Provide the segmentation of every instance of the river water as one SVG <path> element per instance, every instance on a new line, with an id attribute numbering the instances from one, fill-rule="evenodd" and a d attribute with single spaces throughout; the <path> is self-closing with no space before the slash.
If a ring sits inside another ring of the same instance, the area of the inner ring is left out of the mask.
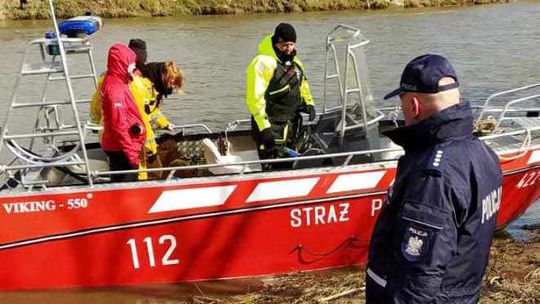
<path id="1" fill-rule="evenodd" d="M 185 93 L 174 101 L 164 103 L 164 112 L 177 124 L 204 123 L 212 127 L 222 127 L 229 121 L 248 117 L 243 101 L 244 89 L 244 70 L 256 51 L 259 41 L 280 22 L 290 22 L 296 27 L 298 35 L 298 53 L 304 62 L 316 101 L 320 106 L 324 65 L 324 40 L 327 33 L 340 23 L 358 27 L 370 41 L 367 51 L 371 88 L 377 102 L 381 102 L 383 94 L 397 86 L 402 67 L 411 59 L 423 53 L 432 52 L 443 54 L 451 60 L 458 73 L 463 96 L 474 103 L 479 103 L 492 93 L 540 81 L 540 1 L 529 1 L 506 4 L 458 8 L 411 10 L 389 10 L 369 12 L 333 12 L 290 14 L 261 14 L 257 15 L 148 18 L 105 20 L 104 30 L 94 39 L 96 64 L 99 73 L 105 69 L 107 48 L 114 42 L 126 42 L 131 38 L 142 38 L 147 42 L 150 61 L 172 60 L 180 64 L 186 78 Z M 193 285 L 165 285 L 146 288 L 96 289 L 77 291 L 6 293 L 0 295 L 0 303 L 160 303 L 176 303 L 182 295 L 198 292 Z M 0 122 L 5 115 L 9 99 L 24 51 L 25 45 L 29 40 L 43 35 L 51 26 L 48 21 L 0 21 L 0 93 Z M 536 204 L 518 221 L 507 229 L 517 237 L 525 237 L 526 233 L 516 228 L 524 224 L 538 223 L 540 219 L 540 204 Z M 215 283 L 208 285 L 208 289 L 237 290 L 247 286 L 240 281 L 224 286 Z M 26 93 L 39 93 L 42 89 L 31 81 L 25 88 Z M 85 97 L 91 94 L 91 85 L 80 85 L 77 90 Z M 28 125 L 28 117 L 23 115 L 18 123 Z"/>

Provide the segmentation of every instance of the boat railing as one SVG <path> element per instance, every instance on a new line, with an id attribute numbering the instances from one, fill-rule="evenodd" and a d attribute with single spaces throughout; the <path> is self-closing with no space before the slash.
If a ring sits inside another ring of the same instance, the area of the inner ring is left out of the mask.
<path id="1" fill-rule="evenodd" d="M 534 84 L 528 85 L 504 91 L 493 94 L 487 98 L 481 107 L 481 110 L 477 118 L 477 122 L 481 121 L 486 113 L 498 113 L 497 122 L 497 129 L 503 120 L 507 119 L 506 114 L 512 112 L 537 112 L 540 108 L 536 107 L 532 107 L 527 111 L 524 107 L 516 108 L 514 107 L 529 100 L 540 99 L 540 94 L 536 93 L 527 95 L 517 98 L 513 98 L 505 103 L 504 106 L 495 106 L 491 105 L 494 100 L 498 99 L 503 96 L 508 96 L 512 94 L 522 93 L 536 89 L 540 88 L 540 83 L 536 83 Z"/>
<path id="2" fill-rule="evenodd" d="M 198 169 L 204 169 L 224 167 L 235 166 L 241 166 L 244 168 L 239 172 L 232 175 L 243 175 L 248 169 L 250 165 L 272 164 L 279 163 L 292 163 L 292 169 L 295 169 L 298 163 L 301 162 L 321 159 L 336 158 L 345 158 L 340 164 L 334 167 L 344 167 L 350 164 L 351 160 L 356 156 L 385 153 L 398 152 L 403 150 L 400 148 L 387 148 L 383 149 L 379 149 L 350 152 L 316 155 L 284 158 L 246 161 L 222 164 L 209 164 L 199 165 L 181 166 L 157 168 L 149 168 L 144 171 L 151 172 L 157 172 L 170 171 L 166 180 L 172 179 L 177 171 L 182 171 Z M 114 175 L 117 174 L 136 173 L 140 170 L 126 170 L 122 171 L 93 171 L 92 174 L 93 177 Z M 382 160 L 379 162 L 392 161 L 395 159 L 390 159 L 386 160 Z"/>
<path id="3" fill-rule="evenodd" d="M 144 171 L 151 172 L 168 172 L 166 180 L 174 180 L 176 172 L 180 171 L 195 170 L 202 170 L 214 168 L 233 167 L 242 168 L 239 172 L 227 174 L 218 174 L 212 176 L 220 176 L 243 175 L 248 172 L 253 173 L 248 167 L 255 165 L 283 163 L 292 163 L 291 169 L 297 169 L 298 164 L 309 161 L 325 159 L 331 159 L 335 162 L 339 160 L 333 167 L 344 167 L 349 165 L 355 156 L 359 156 L 372 155 L 370 156 L 381 155 L 377 161 L 370 161 L 369 164 L 386 163 L 396 161 L 399 155 L 403 153 L 402 148 L 398 147 L 347 152 L 294 157 L 275 159 L 255 160 L 216 164 L 206 164 L 183 166 L 177 166 L 157 168 L 148 168 Z M 526 153 L 533 147 L 537 147 L 539 143 L 532 141 L 540 138 L 540 126 L 536 126 L 502 133 L 483 136 L 481 139 L 489 144 L 505 137 L 517 140 L 517 146 L 500 149 L 497 152 L 502 160 L 513 159 L 523 156 Z M 42 163 L 19 165 L 12 164 L 8 165 L 0 165 L 0 173 L 9 176 L 13 176 L 13 173 L 22 170 L 40 169 L 50 167 L 68 167 L 73 166 L 73 162 L 52 162 L 48 163 Z M 90 175 L 93 180 L 107 176 L 118 174 L 133 173 L 140 172 L 136 170 L 116 171 L 91 171 Z M 239 120 L 239 124 L 250 120 Z M 88 182 L 89 186 L 92 187 L 94 183 Z M 40 185 L 42 190 L 47 187 L 43 185 Z M 384 157 L 386 152 L 391 157 Z M 368 163 L 358 163 L 359 165 Z M 27 187 L 30 192 L 31 187 Z"/>
<path id="4" fill-rule="evenodd" d="M 530 123 L 533 126 L 537 124 L 540 125 L 540 119 L 536 116 L 535 118 L 515 117 L 505 117 L 511 107 L 520 103 L 527 101 L 536 99 L 540 99 L 540 94 L 533 95 L 521 98 L 515 99 L 507 103 L 506 104 L 501 112 L 497 121 L 496 129 L 498 129 L 504 120 L 512 120 L 516 122 L 524 125 L 524 127 L 528 127 Z M 540 107 L 533 111 L 539 113 L 540 111 Z M 525 122 L 525 124 L 522 123 Z"/>
<path id="5" fill-rule="evenodd" d="M 195 124 L 175 125 L 168 131 L 172 131 L 177 132 L 184 134 L 188 129 L 200 129 L 204 130 L 204 132 L 209 134 L 213 132 L 206 124 Z M 103 125 L 90 122 L 88 122 L 84 125 L 84 129 L 87 130 L 95 131 L 99 131 L 103 130 Z M 155 131 L 159 134 L 166 132 L 160 129 L 159 129 Z"/>
<path id="6" fill-rule="evenodd" d="M 499 145 L 498 150 L 512 150 L 511 153 L 506 153 L 506 155 L 499 155 L 499 158 L 504 161 L 514 160 L 527 154 L 531 149 L 540 146 L 540 121 L 539 117 L 531 118 L 521 116 L 519 117 L 512 117 L 504 118 L 504 120 L 511 121 L 512 129 L 521 128 L 513 131 L 499 129 L 499 124 L 495 127 L 495 131 L 492 134 L 481 137 L 488 145 L 493 144 L 495 149 Z"/>
<path id="7" fill-rule="evenodd" d="M 173 130 L 178 131 L 182 132 L 180 133 L 186 133 L 184 132 L 188 129 L 202 129 L 207 133 L 212 133 L 212 131 L 207 125 L 203 124 L 188 124 L 184 125 L 178 125 L 173 127 Z"/>
<path id="8" fill-rule="evenodd" d="M 329 89 L 328 80 L 337 80 L 337 85 L 339 101 L 341 112 L 341 122 L 339 125 L 339 132 L 340 144 L 343 145 L 346 131 L 361 128 L 365 131 L 383 117 L 372 113 L 373 106 L 372 96 L 369 89 L 367 78 L 367 65 L 365 61 L 364 47 L 370 42 L 361 33 L 361 31 L 357 28 L 342 24 L 338 24 L 326 37 L 326 49 L 323 90 L 323 114 L 328 113 L 327 102 L 327 97 Z M 357 107 L 360 110 L 358 114 L 353 116 L 349 111 Z M 355 103 L 350 100 L 354 99 L 349 96 L 356 94 L 358 98 Z M 344 50 L 338 49 L 339 46 L 344 47 Z M 359 113 L 361 121 L 357 120 Z"/>
<path id="9" fill-rule="evenodd" d="M 13 91 L 3 126 L 0 132 L 0 152 L 4 145 L 16 158 L 22 164 L 3 166 L 3 170 L 9 170 L 15 167 L 26 172 L 36 166 L 43 168 L 49 166 L 83 166 L 88 182 L 92 184 L 90 173 L 88 156 L 84 142 L 87 130 L 81 122 L 78 109 L 78 105 L 88 103 L 90 99 L 76 97 L 73 88 L 73 80 L 91 79 L 97 89 L 97 79 L 95 65 L 92 52 L 93 47 L 89 40 L 92 36 L 81 38 L 69 38 L 61 35 L 55 13 L 53 0 L 48 0 L 49 12 L 53 25 L 54 35 L 32 40 L 27 45 Z M 38 113 L 32 132 L 26 132 L 13 125 L 14 120 L 10 118 L 15 110 L 23 111 L 27 108 L 38 108 Z M 21 95 L 26 92 L 23 87 L 23 77 L 45 75 L 45 83 L 40 97 L 30 103 Z M 67 54 L 82 54 L 88 56 L 90 72 L 79 74 L 71 74 L 68 68 Z M 68 99 L 48 100 L 49 86 L 56 81 L 64 81 Z M 76 138 L 77 143 L 68 151 L 63 151 L 58 145 L 59 138 L 67 139 Z M 35 141 L 40 138 L 50 149 L 42 155 L 35 152 Z M 62 119 L 62 114 L 72 114 L 71 121 L 66 124 Z M 31 187 L 37 181 L 30 181 L 26 182 L 21 178 L 22 185 Z M 32 50 L 39 53 L 38 59 L 30 56 Z M 29 145 L 25 148 L 19 141 L 29 140 Z"/>
<path id="10" fill-rule="evenodd" d="M 386 112 L 384 107 L 380 109 L 375 109 L 375 116 L 366 121 L 365 124 L 356 124 L 346 127 L 346 130 L 351 130 L 355 129 L 368 128 L 375 125 L 387 116 Z M 236 120 L 226 125 L 225 133 L 227 136 L 227 133 L 237 129 L 239 127 L 245 126 L 246 127 L 250 127 L 251 119 L 244 119 L 240 120 Z M 342 107 L 337 107 L 329 109 L 322 113 L 317 113 L 317 118 L 326 113 L 331 113 L 334 111 L 341 111 Z M 396 108 L 387 108 L 393 110 L 389 112 L 395 111 Z M 336 129 L 336 132 L 340 131 L 342 129 Z M 308 125 L 315 123 L 308 123 Z M 339 128 L 342 126 L 338 126 Z"/>
<path id="11" fill-rule="evenodd" d="M 522 107 L 518 108 L 509 108 L 506 110 L 506 114 L 515 113 L 523 113 L 540 111 L 540 107 Z M 486 109 L 483 112 L 483 114 L 486 115 L 491 113 L 498 116 L 501 112 L 505 111 L 505 106 L 493 106 Z M 482 110 L 482 106 L 471 106 L 472 111 L 477 111 Z"/>
<path id="12" fill-rule="evenodd" d="M 296 169 L 299 163 L 308 161 L 324 159 L 337 159 L 344 158 L 341 162 L 333 167 L 343 167 L 348 166 L 354 157 L 359 156 L 392 153 L 392 158 L 387 159 L 383 158 L 378 161 L 373 161 L 368 164 L 372 164 L 395 161 L 404 152 L 402 147 L 388 148 L 347 152 L 327 154 L 304 156 L 284 158 L 246 161 L 217 164 L 210 164 L 183 166 L 156 168 L 149 168 L 145 171 L 152 172 L 169 172 L 166 180 L 171 180 L 177 171 L 200 170 L 213 168 L 234 167 L 243 167 L 238 173 L 232 173 L 227 175 L 242 175 L 249 171 L 249 165 L 255 165 L 285 163 L 292 163 L 291 169 Z M 509 159 L 519 157 L 531 149 L 533 134 L 540 135 L 540 126 L 536 127 L 513 131 L 500 134 L 494 134 L 481 137 L 482 141 L 489 142 L 505 137 L 514 137 L 520 135 L 525 135 L 520 142 L 520 146 L 516 149 L 511 149 L 498 151 L 501 159 Z M 139 170 L 128 170 L 124 171 L 92 171 L 92 177 L 100 177 L 118 174 L 137 173 Z M 502 156 L 503 153 L 508 156 Z"/>

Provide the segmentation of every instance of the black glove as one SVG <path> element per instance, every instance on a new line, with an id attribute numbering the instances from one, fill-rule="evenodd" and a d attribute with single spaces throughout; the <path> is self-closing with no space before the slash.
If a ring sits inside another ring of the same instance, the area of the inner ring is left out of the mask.
<path id="1" fill-rule="evenodd" d="M 270 127 L 261 131 L 261 135 L 260 133 L 262 143 L 264 144 L 265 149 L 271 149 L 275 146 L 275 142 L 274 135 L 271 129 L 271 127 Z"/>
<path id="2" fill-rule="evenodd" d="M 147 163 L 150 164 L 155 163 L 158 158 L 158 154 L 156 153 L 149 153 L 147 156 Z"/>
<path id="3" fill-rule="evenodd" d="M 312 105 L 307 105 L 306 109 L 306 113 L 310 114 L 309 115 L 309 117 L 308 121 L 313 121 L 316 117 L 316 111 L 314 106 Z"/>
<path id="4" fill-rule="evenodd" d="M 142 134 L 142 130 L 141 126 L 137 125 L 139 124 L 135 124 L 131 126 L 129 130 L 133 135 L 140 135 Z"/>

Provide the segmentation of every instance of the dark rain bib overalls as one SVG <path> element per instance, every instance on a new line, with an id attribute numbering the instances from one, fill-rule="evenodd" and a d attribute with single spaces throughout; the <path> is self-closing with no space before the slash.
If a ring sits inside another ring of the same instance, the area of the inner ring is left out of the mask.
<path id="1" fill-rule="evenodd" d="M 276 145 L 289 145 L 296 136 L 297 130 L 301 122 L 299 110 L 302 105 L 302 100 L 300 90 L 303 77 L 303 72 L 299 65 L 293 61 L 288 61 L 284 63 L 278 60 L 277 65 L 272 78 L 265 93 L 266 107 L 266 111 L 275 139 Z M 268 151 L 259 151 L 260 158 L 269 158 Z M 252 129 L 258 130 L 255 123 L 252 118 Z M 257 139 L 257 147 L 261 146 L 259 139 Z M 257 138 L 260 134 L 260 130 L 257 135 Z"/>

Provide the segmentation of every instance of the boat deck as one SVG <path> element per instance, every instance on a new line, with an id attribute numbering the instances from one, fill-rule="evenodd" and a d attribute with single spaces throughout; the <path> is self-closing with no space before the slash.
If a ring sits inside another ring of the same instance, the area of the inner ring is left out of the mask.
<path id="1" fill-rule="evenodd" d="M 493 132 L 495 133 L 486 137 L 486 143 L 497 152 L 502 152 L 512 150 L 519 150 L 517 151 L 527 150 L 528 148 L 540 145 L 540 117 L 508 117 L 501 124 L 498 132 Z"/>

